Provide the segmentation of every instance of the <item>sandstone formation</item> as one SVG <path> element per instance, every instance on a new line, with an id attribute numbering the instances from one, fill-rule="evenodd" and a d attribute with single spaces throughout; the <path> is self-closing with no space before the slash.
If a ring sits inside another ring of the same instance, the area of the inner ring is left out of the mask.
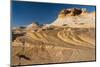
<path id="1" fill-rule="evenodd" d="M 63 9 L 58 16 L 58 17 L 52 24 L 52 25 L 59 26 L 65 25 L 65 24 L 70 27 L 79 28 L 91 28 L 95 27 L 95 12 L 87 12 L 87 10 L 82 8 L 82 9 L 77 8 L 73 8 L 71 9 Z"/>
<path id="2" fill-rule="evenodd" d="M 34 22 L 32 23 L 26 27 L 26 30 L 29 31 L 37 31 L 40 27 L 38 23 L 39 22 Z"/>
<path id="3" fill-rule="evenodd" d="M 91 13 L 86 11 L 86 9 L 73 8 L 71 9 L 63 9 L 58 16 L 58 17 L 53 23 L 42 26 L 37 25 L 39 24 L 33 23 L 27 26 L 23 29 L 16 29 L 12 30 L 13 34 L 12 46 L 12 65 L 20 65 L 37 64 L 54 63 L 70 62 L 87 61 L 94 61 L 96 60 L 95 55 L 95 20 L 95 12 L 91 12 Z M 20 32 L 20 33 L 18 32 L 19 30 Z"/>

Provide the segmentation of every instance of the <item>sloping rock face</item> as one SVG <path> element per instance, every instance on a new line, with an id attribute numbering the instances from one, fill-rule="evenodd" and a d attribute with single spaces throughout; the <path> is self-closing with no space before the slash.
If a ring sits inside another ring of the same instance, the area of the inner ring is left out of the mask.
<path id="1" fill-rule="evenodd" d="M 12 34 L 14 40 L 12 42 L 12 56 L 11 54 L 12 60 L 12 65 L 20 65 L 37 64 L 55 63 L 70 62 L 87 61 L 94 61 L 96 60 L 95 49 L 96 49 L 95 46 L 96 46 L 95 43 L 95 27 L 90 25 L 94 25 L 92 24 L 93 22 L 95 26 L 95 20 L 94 22 L 95 16 L 94 17 L 95 13 L 96 12 L 88 13 L 85 9 L 81 9 L 76 8 L 72 9 L 66 9 L 61 11 L 60 15 L 59 15 L 57 20 L 56 20 L 52 23 L 49 25 L 45 25 L 42 27 L 41 27 L 38 25 L 33 23 L 25 27 L 27 28 L 24 29 L 17 29 L 18 31 L 20 30 L 20 34 L 19 32 L 16 34 L 16 29 L 14 30 L 12 30 L 13 34 L 13 36 Z M 62 15 L 65 14 L 65 16 L 64 17 L 60 16 Z M 89 18 L 93 18 L 92 19 L 88 21 Z M 69 22 L 65 22 L 68 21 L 69 19 Z M 87 19 L 87 20 L 84 19 L 88 18 Z M 24 34 L 23 32 L 24 30 Z M 73 22 L 74 21 L 76 22 Z"/>
<path id="2" fill-rule="evenodd" d="M 33 23 L 27 26 L 26 29 L 28 31 L 32 31 L 33 30 L 34 31 L 40 28 L 39 24 L 37 22 L 33 22 Z"/>
<path id="3" fill-rule="evenodd" d="M 58 16 L 58 18 L 51 24 L 57 26 L 62 26 L 66 24 L 66 25 L 70 27 L 74 27 L 77 28 L 75 27 L 79 28 L 81 27 L 84 28 L 82 27 L 86 28 L 90 28 L 95 27 L 95 12 L 87 12 L 87 10 L 82 8 L 82 9 L 77 8 L 74 8 L 70 9 L 63 9 Z"/>

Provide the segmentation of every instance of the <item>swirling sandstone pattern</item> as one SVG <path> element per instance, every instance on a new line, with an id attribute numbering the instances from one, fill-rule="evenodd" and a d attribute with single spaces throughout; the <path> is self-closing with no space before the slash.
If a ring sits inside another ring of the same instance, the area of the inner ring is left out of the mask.
<path id="1" fill-rule="evenodd" d="M 91 14 L 90 12 L 89 14 L 85 11 L 81 11 L 80 9 L 71 9 L 73 10 L 68 9 L 67 10 L 61 11 L 60 15 L 59 15 L 58 19 L 51 24 L 50 24 L 52 27 L 43 26 L 42 28 L 37 26 L 36 24 L 34 25 L 30 25 L 23 30 L 21 29 L 17 29 L 13 31 L 12 52 L 12 65 L 19 65 L 36 64 L 54 63 L 69 62 L 86 61 L 92 61 L 96 60 L 95 57 L 95 38 L 95 18 L 94 13 Z M 67 16 L 62 19 L 61 15 L 64 14 Z M 87 23 L 85 22 L 84 24 L 84 18 Z M 73 20 L 75 21 L 73 23 L 72 19 Z M 82 24 L 80 24 L 81 22 L 82 20 Z M 77 12 L 78 10 L 79 12 L 79 13 Z M 35 27 L 30 27 L 33 26 Z M 76 12 L 74 11 L 76 10 Z M 69 14 L 69 18 L 68 16 Z M 72 20 L 70 20 L 71 18 Z M 72 27 L 71 25 L 72 23 Z M 77 14 L 74 14 L 75 13 Z M 81 14 L 83 15 L 80 15 Z M 67 24 L 69 25 L 66 25 Z M 55 26 L 52 26 L 53 25 Z M 62 26 L 63 25 L 65 26 Z"/>

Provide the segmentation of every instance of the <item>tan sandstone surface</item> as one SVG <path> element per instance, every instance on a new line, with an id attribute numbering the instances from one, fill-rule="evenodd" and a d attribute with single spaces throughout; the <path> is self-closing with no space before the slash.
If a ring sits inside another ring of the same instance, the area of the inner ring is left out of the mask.
<path id="1" fill-rule="evenodd" d="M 94 61 L 96 60 L 95 55 L 95 36 L 95 12 L 88 13 L 85 9 L 73 8 L 71 9 L 63 9 L 58 16 L 58 17 L 54 22 L 47 26 L 41 26 L 34 24 L 36 23 L 31 24 L 24 28 L 13 29 L 12 32 L 12 57 L 11 55 L 12 61 L 12 65 L 19 65 L 36 64 L 54 63 L 70 62 L 87 61 Z"/>

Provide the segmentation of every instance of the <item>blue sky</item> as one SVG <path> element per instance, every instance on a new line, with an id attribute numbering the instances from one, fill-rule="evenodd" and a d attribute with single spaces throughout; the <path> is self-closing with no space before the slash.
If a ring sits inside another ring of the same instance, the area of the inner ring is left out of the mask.
<path id="1" fill-rule="evenodd" d="M 11 23 L 13 27 L 24 26 L 30 24 L 35 21 L 36 22 L 40 23 L 41 24 L 45 24 L 52 23 L 57 17 L 59 13 L 62 9 L 69 8 L 75 8 L 73 7 L 78 8 L 87 8 L 89 12 L 95 11 L 95 6 L 80 5 L 70 4 L 61 4 L 47 3 L 36 2 L 32 2 L 18 1 L 12 1 L 12 5 L 11 18 Z"/>

